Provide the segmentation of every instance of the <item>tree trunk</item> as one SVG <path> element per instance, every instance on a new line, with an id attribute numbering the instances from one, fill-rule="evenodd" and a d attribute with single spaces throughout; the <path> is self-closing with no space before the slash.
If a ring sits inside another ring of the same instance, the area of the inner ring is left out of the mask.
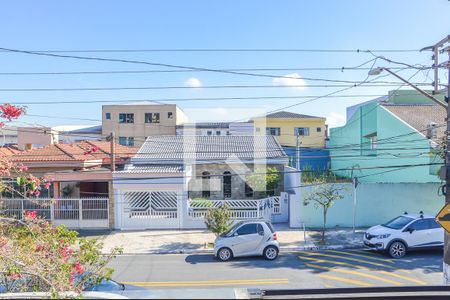
<path id="1" fill-rule="evenodd" d="M 327 210 L 324 206 L 323 213 L 323 223 L 322 238 L 322 242 L 325 242 L 325 234 L 326 228 L 327 214 Z"/>

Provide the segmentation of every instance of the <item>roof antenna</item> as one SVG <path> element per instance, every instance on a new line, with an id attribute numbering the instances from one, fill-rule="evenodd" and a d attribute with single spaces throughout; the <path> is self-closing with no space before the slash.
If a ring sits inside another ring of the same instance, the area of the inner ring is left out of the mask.
<path id="1" fill-rule="evenodd" d="M 404 215 L 408 215 L 408 211 L 407 213 L 405 210 Z"/>

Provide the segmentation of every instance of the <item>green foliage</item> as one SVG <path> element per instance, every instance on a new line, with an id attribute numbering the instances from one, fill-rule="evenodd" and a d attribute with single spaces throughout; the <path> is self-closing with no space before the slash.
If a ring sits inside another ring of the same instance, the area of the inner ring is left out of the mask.
<path id="1" fill-rule="evenodd" d="M 208 229 L 212 232 L 217 236 L 225 232 L 230 228 L 232 224 L 231 217 L 231 212 L 227 205 L 222 205 L 221 207 L 209 209 L 205 217 L 205 223 Z"/>
<path id="2" fill-rule="evenodd" d="M 256 169 L 254 174 L 247 176 L 247 182 L 254 191 L 259 191 L 263 192 L 267 195 L 275 195 L 281 180 L 281 176 L 279 171 L 275 168 L 266 168 L 268 169 L 260 168 Z"/>
<path id="3" fill-rule="evenodd" d="M 344 198 L 344 195 L 341 193 L 346 189 L 339 185 L 334 184 L 322 183 L 314 186 L 311 192 L 307 194 L 303 200 L 303 205 L 306 206 L 312 204 L 314 205 L 315 209 L 322 209 L 323 215 L 323 223 L 322 240 L 324 240 L 325 236 L 327 217 L 328 210 L 333 206 L 335 202 Z"/>
<path id="4" fill-rule="evenodd" d="M 33 291 L 50 293 L 53 298 L 60 298 L 64 292 L 73 292 L 75 296 L 80 294 L 87 283 L 94 284 L 111 277 L 112 270 L 106 267 L 112 258 L 122 251 L 117 248 L 107 255 L 102 254 L 103 244 L 94 239 L 90 240 L 77 237 L 77 232 L 69 230 L 64 226 L 53 227 L 48 221 L 36 217 L 36 212 L 26 212 L 24 220 L 4 219 L 0 226 L 0 284 L 11 292 L 28 292 Z"/>

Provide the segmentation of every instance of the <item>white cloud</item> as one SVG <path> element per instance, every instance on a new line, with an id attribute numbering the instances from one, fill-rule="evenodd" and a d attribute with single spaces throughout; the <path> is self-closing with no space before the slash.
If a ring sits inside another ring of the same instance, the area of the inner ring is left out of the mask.
<path id="1" fill-rule="evenodd" d="M 333 112 L 331 112 L 327 117 L 327 124 L 328 124 L 330 128 L 337 127 L 345 125 L 346 121 L 346 119 L 345 115 L 339 113 Z"/>
<path id="2" fill-rule="evenodd" d="M 303 90 L 306 88 L 306 83 L 301 77 L 298 73 L 290 73 L 292 74 L 287 74 L 281 77 L 275 78 L 273 79 L 272 84 L 275 86 L 290 86 L 296 89 Z"/>
<path id="3" fill-rule="evenodd" d="M 198 79 L 193 77 L 191 78 L 190 78 L 184 82 L 184 85 L 188 87 L 196 88 L 200 88 L 202 86 L 202 82 Z"/>

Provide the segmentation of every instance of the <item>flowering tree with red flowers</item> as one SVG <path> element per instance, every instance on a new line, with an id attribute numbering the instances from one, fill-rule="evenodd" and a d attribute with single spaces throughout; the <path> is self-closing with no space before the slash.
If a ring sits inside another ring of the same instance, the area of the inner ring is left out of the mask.
<path id="1" fill-rule="evenodd" d="M 71 296 L 76 297 L 87 287 L 94 285 L 111 276 L 113 270 L 106 267 L 109 262 L 121 249 L 114 249 L 107 255 L 102 254 L 102 244 L 94 239 L 77 238 L 77 232 L 69 230 L 63 225 L 56 227 L 47 220 L 38 216 L 36 211 L 23 211 L 20 219 L 2 217 L 2 199 L 0 193 L 0 292 L 48 292 L 52 298 L 58 298 Z M 36 201 L 42 190 L 49 188 L 51 183 L 48 179 L 38 177 L 28 173 L 28 167 L 0 157 L 0 192 L 8 191 L 17 194 L 30 201 Z M 18 107 L 8 104 L 0 105 L 0 121 L 11 121 L 17 119 L 25 113 L 25 108 Z M 16 186 L 3 182 L 1 178 L 15 179 Z M 0 127 L 4 126 L 4 122 L 0 122 Z"/>

